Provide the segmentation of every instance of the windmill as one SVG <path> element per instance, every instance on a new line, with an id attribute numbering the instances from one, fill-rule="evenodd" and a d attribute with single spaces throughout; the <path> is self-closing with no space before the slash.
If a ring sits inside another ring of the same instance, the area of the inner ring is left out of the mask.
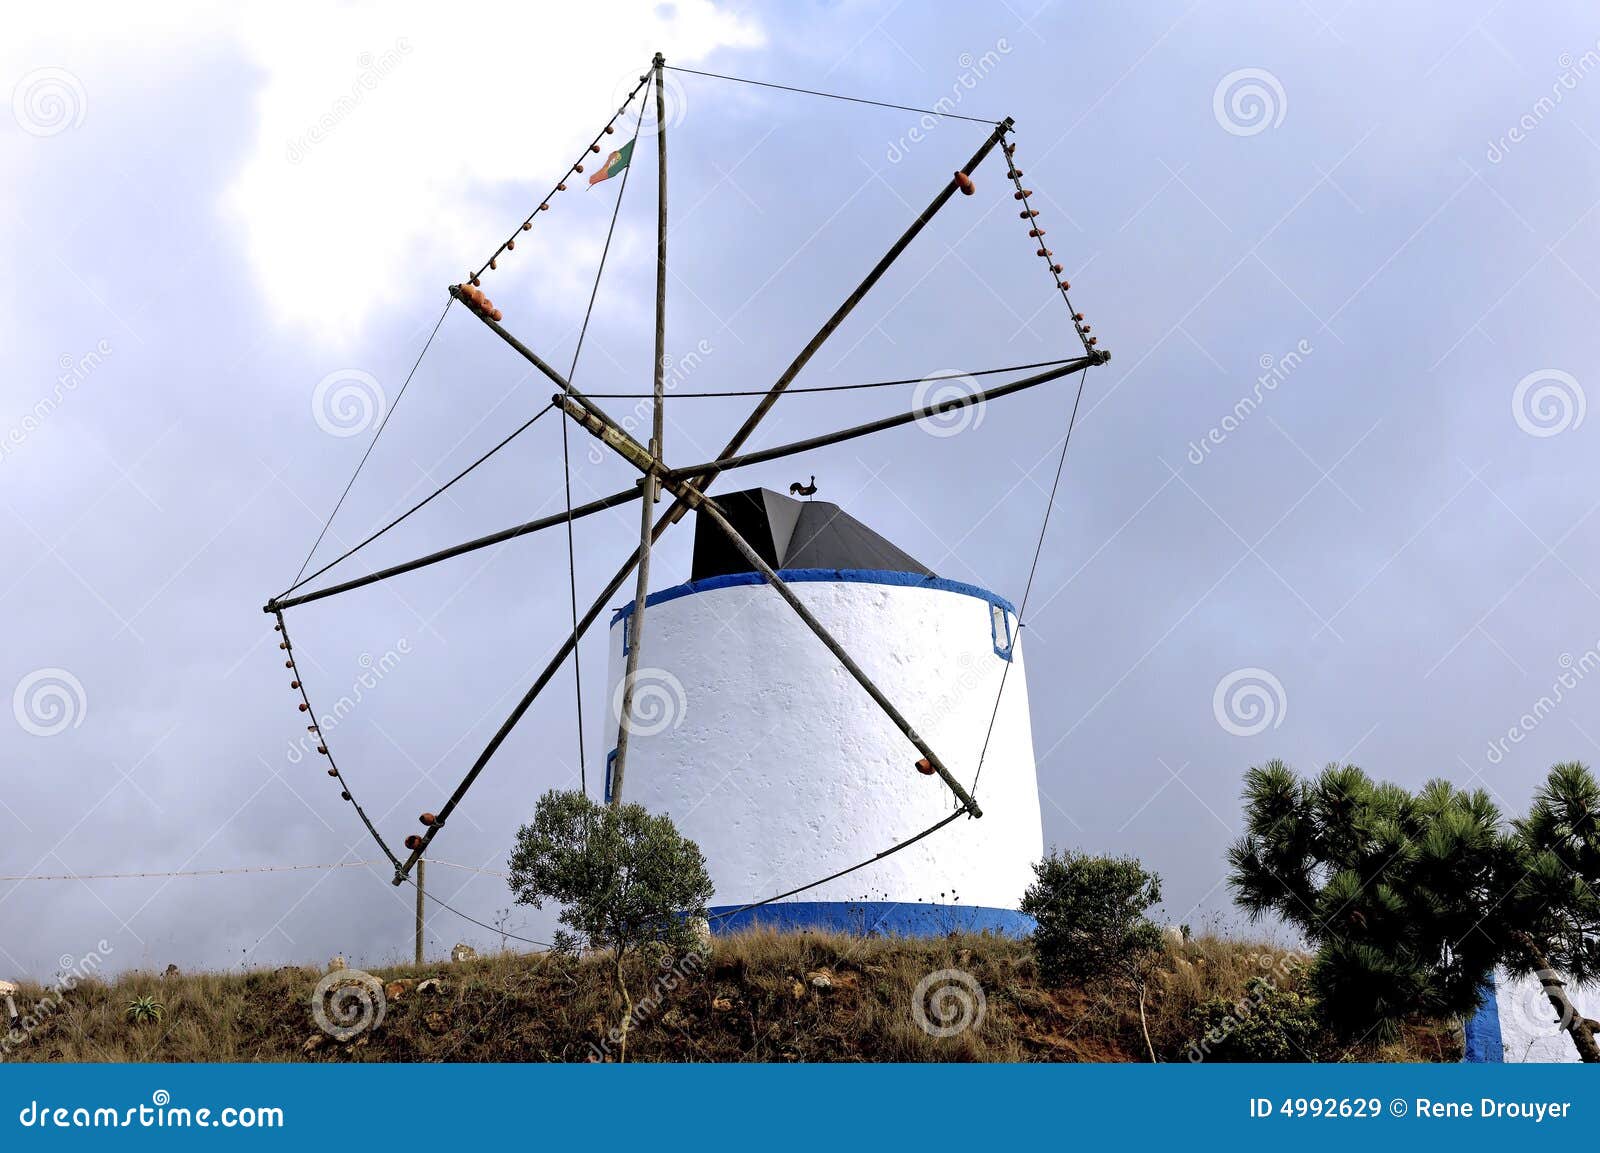
<path id="1" fill-rule="evenodd" d="M 747 534 L 763 524 L 707 493 L 724 473 L 952 414 L 1078 373 L 1077 389 L 1061 450 L 1063 462 L 1088 369 L 1110 359 L 1071 302 L 1063 268 L 1051 252 L 1016 161 L 1013 120 L 987 121 L 947 112 L 932 113 L 983 124 L 988 134 L 784 368 L 715 458 L 686 466 L 669 460 L 663 447 L 667 262 L 667 121 L 664 58 L 658 53 L 625 100 L 553 189 L 480 267 L 450 289 L 445 313 L 458 303 L 557 388 L 548 407 L 438 490 L 334 560 L 306 575 L 310 555 L 292 585 L 266 602 L 307 726 L 339 789 L 394 867 L 393 884 L 414 883 L 413 871 L 514 728 L 576 650 L 580 640 L 632 577 L 634 599 L 624 610 L 617 734 L 607 767 L 607 800 L 615 806 L 624 800 L 642 656 L 650 644 L 650 563 L 653 544 L 692 511 L 700 534 L 712 534 L 748 575 L 772 591 L 790 623 L 814 637 L 905 746 L 905 769 L 941 781 L 951 808 L 936 821 L 862 861 L 808 884 L 725 911 L 727 917 L 806 891 L 899 852 L 958 819 L 984 816 L 972 787 L 963 784 L 933 744 L 810 603 L 798 593 L 771 541 L 752 543 Z M 354 795 L 334 758 L 297 667 L 284 615 L 292 609 L 545 529 L 566 527 L 571 569 L 571 525 L 578 519 L 636 501 L 639 506 L 639 543 L 580 616 L 574 590 L 572 630 L 437 809 L 420 815 L 424 831 L 405 838 L 405 857 L 394 851 Z M 975 171 L 999 149 L 1021 223 L 1068 315 L 1082 355 L 974 375 L 1031 370 L 1027 375 L 818 436 L 752 451 L 744 446 L 785 392 L 813 391 L 791 386 L 810 361 L 935 216 L 954 198 L 976 196 Z M 481 286 L 555 198 L 591 164 L 590 185 L 620 174 L 624 191 L 647 102 L 653 93 L 657 131 L 657 228 L 654 359 L 650 436 L 642 441 L 512 332 Z M 351 579 L 308 589 L 313 582 L 415 512 L 548 412 L 593 436 L 640 474 L 635 485 L 573 507 L 568 472 L 567 509 Z M 1004 632 L 1006 659 L 978 766 L 980 774 L 1009 674 L 1013 641 L 1027 603 L 1026 591 L 1020 608 L 990 627 Z M 857 99 L 688 69 L 671 70 L 834 99 Z M 603 147 L 632 117 L 633 136 L 599 162 Z M 996 655 L 1002 653 L 1000 631 L 993 632 Z M 818 502 L 803 502 L 808 509 L 833 508 Z"/>

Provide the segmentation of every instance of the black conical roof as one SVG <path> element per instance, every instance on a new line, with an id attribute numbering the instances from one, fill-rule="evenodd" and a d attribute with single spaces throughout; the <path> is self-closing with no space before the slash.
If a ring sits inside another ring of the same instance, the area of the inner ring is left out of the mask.
<path id="1" fill-rule="evenodd" d="M 713 497 L 731 524 L 774 569 L 843 569 L 903 572 L 928 577 L 936 576 L 931 570 L 831 502 L 800 501 L 766 489 L 757 488 Z M 691 581 L 755 571 L 722 530 L 707 517 L 697 515 Z"/>

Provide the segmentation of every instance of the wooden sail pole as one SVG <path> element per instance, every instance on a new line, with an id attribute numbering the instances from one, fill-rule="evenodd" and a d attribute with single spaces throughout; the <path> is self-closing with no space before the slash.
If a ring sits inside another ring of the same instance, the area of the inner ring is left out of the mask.
<path id="1" fill-rule="evenodd" d="M 659 52 L 653 57 L 658 155 L 658 209 L 652 435 L 649 444 L 650 466 L 641 482 L 640 540 L 633 612 L 624 627 L 628 645 L 620 705 L 615 756 L 608 771 L 609 803 L 615 807 L 621 804 L 631 726 L 634 690 L 643 644 L 653 538 L 654 504 L 658 498 L 664 421 L 665 302 L 666 284 L 667 194 L 666 110 L 663 83 L 664 57 Z"/>
<path id="2" fill-rule="evenodd" d="M 933 418 L 1029 389 L 1108 361 L 1111 354 L 1097 350 L 1093 355 L 1073 359 L 1051 369 L 992 388 L 945 399 L 923 407 L 877 419 L 844 429 L 764 449 L 670 470 L 673 478 L 686 478 L 745 467 L 806 452 L 919 421 Z M 553 403 L 560 407 L 562 398 L 553 398 Z"/>

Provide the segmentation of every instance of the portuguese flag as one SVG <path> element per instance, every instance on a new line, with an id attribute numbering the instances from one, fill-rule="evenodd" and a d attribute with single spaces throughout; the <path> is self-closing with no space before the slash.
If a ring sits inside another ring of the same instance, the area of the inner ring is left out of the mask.
<path id="1" fill-rule="evenodd" d="M 611 152 L 600 170 L 590 177 L 588 183 L 591 187 L 618 174 L 628 167 L 635 142 L 631 140 L 618 150 Z"/>

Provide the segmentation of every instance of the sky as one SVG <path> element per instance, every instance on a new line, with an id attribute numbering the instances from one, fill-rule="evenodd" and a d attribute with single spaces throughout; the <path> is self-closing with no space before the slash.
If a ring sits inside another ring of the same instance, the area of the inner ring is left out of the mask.
<path id="1" fill-rule="evenodd" d="M 1347 760 L 1408 787 L 1442 775 L 1520 812 L 1550 764 L 1600 754 L 1600 418 L 1586 415 L 1600 335 L 1600 23 L 1580 4 L 1006 3 L 251 5 L 36 5 L 12 17 L 0 54 L 1 253 L 0 430 L 0 691 L 0 975 L 45 977 L 93 952 L 108 969 L 258 966 L 409 957 L 413 910 L 304 738 L 264 600 L 290 584 L 386 415 L 385 431 L 316 552 L 317 568 L 444 482 L 547 404 L 548 383 L 444 293 L 512 233 L 619 106 L 657 49 L 671 64 L 1016 123 L 1017 159 L 1079 307 L 1113 360 L 1089 373 L 1024 622 L 1046 843 L 1139 857 L 1164 878 L 1166 921 L 1238 928 L 1224 879 L 1244 770 L 1277 756 L 1306 772 Z M 676 392 L 765 387 L 988 131 L 983 125 L 670 73 L 668 349 Z M 300 670 L 324 712 L 347 700 L 328 735 L 360 798 L 392 842 L 437 807 L 566 632 L 565 536 L 548 532 L 290 612 Z M 954 429 L 913 427 L 741 472 L 739 487 L 803 479 L 944 576 L 1022 598 L 1072 404 L 1065 382 L 987 405 Z M 991 159 L 805 369 L 800 385 L 921 377 L 1070 356 L 1071 325 Z M 429 889 L 460 913 L 538 939 L 551 916 L 514 907 L 497 872 L 536 798 L 579 773 L 570 668 L 528 714 L 434 846 Z M 484 283 L 510 330 L 564 371 L 571 365 L 618 184 L 562 193 Z M 561 508 L 561 435 L 549 415 L 459 485 L 336 571 L 353 575 Z M 643 161 L 623 203 L 573 382 L 593 392 L 645 389 L 651 365 L 655 170 Z M 751 443 L 774 444 L 906 408 L 905 389 L 786 398 Z M 668 403 L 667 456 L 708 460 L 745 415 L 749 399 Z M 624 507 L 576 526 L 578 597 L 598 588 L 632 547 L 637 514 Z M 590 769 L 601 752 L 605 637 L 598 628 L 581 648 Z M 571 481 L 580 501 L 629 484 L 628 468 L 577 439 Z M 427 950 L 499 945 L 496 932 L 430 906 Z M 687 578 L 689 535 L 680 529 L 656 553 L 656 587 Z M 217 876 L 92 879 L 91 874 L 268 868 Z"/>

